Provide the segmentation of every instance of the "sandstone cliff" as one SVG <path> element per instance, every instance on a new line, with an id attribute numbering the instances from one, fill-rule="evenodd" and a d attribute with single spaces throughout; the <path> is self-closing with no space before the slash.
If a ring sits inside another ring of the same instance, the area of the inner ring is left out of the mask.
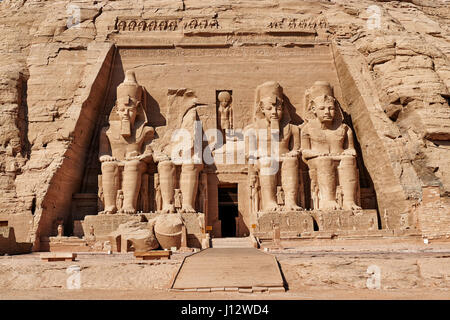
<path id="1" fill-rule="evenodd" d="M 15 227 L 17 240 L 34 242 L 38 249 L 39 236 L 51 235 L 55 218 L 68 218 L 72 195 L 80 189 L 91 142 L 94 138 L 99 115 L 104 112 L 111 66 L 114 62 L 116 43 L 127 44 L 117 25 L 119 17 L 210 17 L 234 26 L 223 36 L 230 46 L 243 46 L 242 42 L 233 41 L 235 35 L 247 32 L 255 38 L 273 31 L 285 33 L 284 40 L 273 40 L 270 46 L 289 47 L 288 37 L 307 37 L 310 45 L 327 43 L 331 46 L 341 87 L 342 107 L 350 115 L 366 166 L 374 185 L 381 215 L 386 212 L 387 220 L 382 221 L 383 228 L 399 228 L 399 214 L 407 212 L 422 199 L 422 186 L 439 186 L 443 203 L 449 203 L 450 191 L 450 43 L 450 8 L 447 1 L 351 1 L 238 0 L 228 1 L 171 0 L 61 1 L 29 0 L 5 0 L 0 3 L 0 24 L 3 30 L 0 37 L 0 218 Z M 179 34 L 171 40 L 161 39 L 161 45 L 180 43 L 198 35 L 207 43 L 207 36 L 216 37 L 214 33 L 196 34 L 196 30 Z M 253 46 L 268 46 L 267 42 L 250 40 Z M 411 214 L 410 224 L 414 226 L 414 218 Z"/>

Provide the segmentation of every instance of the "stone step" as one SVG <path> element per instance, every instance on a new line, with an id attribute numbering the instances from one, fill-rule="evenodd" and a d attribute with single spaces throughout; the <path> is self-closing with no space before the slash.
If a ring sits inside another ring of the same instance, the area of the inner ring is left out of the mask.
<path id="1" fill-rule="evenodd" d="M 277 261 L 275 257 L 253 248 L 208 248 L 196 254 L 185 257 L 182 264 L 175 277 L 170 289 L 174 291 L 198 292 L 231 291 L 246 293 L 259 292 L 284 292 L 285 290 L 282 275 Z"/>
<path id="2" fill-rule="evenodd" d="M 215 248 L 253 248 L 253 244 L 248 236 L 244 238 L 213 238 L 212 241 L 212 247 Z"/>

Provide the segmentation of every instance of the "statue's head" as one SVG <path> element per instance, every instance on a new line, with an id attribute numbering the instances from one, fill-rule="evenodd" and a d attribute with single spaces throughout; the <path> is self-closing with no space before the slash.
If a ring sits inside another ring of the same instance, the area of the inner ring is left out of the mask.
<path id="1" fill-rule="evenodd" d="M 255 100 L 256 104 L 256 113 L 262 114 L 268 121 L 277 120 L 281 120 L 283 116 L 283 90 L 279 83 L 273 81 L 269 81 L 257 87 Z"/>
<path id="2" fill-rule="evenodd" d="M 312 87 L 307 91 L 309 102 L 308 108 L 315 116 L 320 122 L 326 124 L 330 124 L 334 121 L 336 114 L 336 100 L 334 97 L 333 90 L 331 86 L 328 82 L 324 81 L 316 81 Z"/>
<path id="3" fill-rule="evenodd" d="M 135 73 L 132 71 L 127 71 L 124 82 L 119 85 L 117 89 L 117 93 L 116 112 L 121 122 L 121 134 L 126 137 L 131 135 L 131 129 L 135 126 L 136 119 L 139 113 L 143 113 L 142 104 L 143 89 L 136 81 Z"/>
<path id="4" fill-rule="evenodd" d="M 221 107 L 227 107 L 231 102 L 231 96 L 229 92 L 225 91 L 221 91 L 218 95 L 218 97 L 219 103 Z"/>
<path id="5" fill-rule="evenodd" d="M 140 102 L 130 97 L 126 97 L 125 99 L 118 99 L 117 102 L 117 109 L 116 111 L 121 121 L 131 122 L 129 123 L 133 126 L 137 116 L 138 108 Z"/>
<path id="6" fill-rule="evenodd" d="M 189 89 L 184 89 L 186 90 L 180 90 L 180 94 L 181 92 L 183 95 L 183 101 L 184 107 L 186 110 L 186 111 L 197 106 L 199 104 L 198 99 L 194 91 Z"/>

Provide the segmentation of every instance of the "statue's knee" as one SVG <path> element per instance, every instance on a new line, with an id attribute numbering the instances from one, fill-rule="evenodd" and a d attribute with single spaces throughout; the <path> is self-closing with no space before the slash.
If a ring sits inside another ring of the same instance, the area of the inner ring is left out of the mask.
<path id="1" fill-rule="evenodd" d="M 118 163 L 110 161 L 112 162 L 103 162 L 101 165 L 101 169 L 102 173 L 114 173 L 116 170 L 117 168 L 117 164 Z"/>
<path id="2" fill-rule="evenodd" d="M 273 158 L 267 157 L 263 157 L 265 158 L 260 158 L 258 161 L 258 166 L 260 169 L 265 168 L 269 168 L 273 166 L 274 162 L 275 162 Z"/>
<path id="3" fill-rule="evenodd" d="M 188 173 L 193 172 L 194 172 L 196 168 L 195 169 L 195 164 L 183 164 L 182 167 L 182 172 Z"/>
<path id="4" fill-rule="evenodd" d="M 272 158 L 269 158 L 269 160 L 260 161 L 258 167 L 260 175 L 265 176 L 272 176 L 277 174 L 280 168 L 280 162 Z"/>
<path id="5" fill-rule="evenodd" d="M 355 157 L 351 156 L 344 156 L 340 162 L 340 167 L 351 167 L 356 166 L 356 161 Z"/>
<path id="6" fill-rule="evenodd" d="M 174 168 L 174 164 L 170 161 L 163 161 L 158 163 L 158 171 L 163 171 L 172 170 Z"/>
<path id="7" fill-rule="evenodd" d="M 141 162 L 138 160 L 130 160 L 125 163 L 124 170 L 128 172 L 129 171 L 141 171 L 142 167 Z"/>
<path id="8" fill-rule="evenodd" d="M 298 159 L 296 158 L 286 158 L 283 160 L 282 167 L 284 169 L 288 169 L 286 170 L 293 169 L 299 168 L 298 167 Z"/>

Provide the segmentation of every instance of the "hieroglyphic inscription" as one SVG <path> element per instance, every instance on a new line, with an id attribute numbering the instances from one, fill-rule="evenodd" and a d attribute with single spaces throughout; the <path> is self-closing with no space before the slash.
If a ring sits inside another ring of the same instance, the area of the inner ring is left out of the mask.
<path id="1" fill-rule="evenodd" d="M 195 19 L 172 18 L 164 18 L 144 19 L 136 18 L 137 19 L 130 18 L 117 19 L 115 28 L 120 32 L 129 31 L 141 32 L 164 31 L 173 31 L 184 30 L 188 31 L 193 30 L 212 30 L 220 28 L 219 21 L 214 18 L 209 19 L 207 18 Z"/>
<path id="2" fill-rule="evenodd" d="M 301 30 L 303 29 L 308 30 L 312 30 L 328 28 L 328 24 L 326 20 L 322 17 L 311 17 L 306 19 L 288 18 L 283 18 L 274 20 L 269 22 L 267 26 L 268 28 L 276 30 Z"/>
<path id="3" fill-rule="evenodd" d="M 209 56 L 238 57 L 265 57 L 272 56 L 277 57 L 281 56 L 290 57 L 314 57 L 320 59 L 329 59 L 330 53 L 328 49 L 322 48 L 303 48 L 299 51 L 298 48 L 281 48 L 283 47 L 271 48 L 242 47 L 240 48 L 203 49 L 191 49 L 187 50 L 183 49 L 160 49 L 156 48 L 152 49 L 147 48 L 143 49 L 126 49 L 124 48 L 120 50 L 122 58 L 133 58 L 153 56 L 154 57 L 198 57 Z"/>

